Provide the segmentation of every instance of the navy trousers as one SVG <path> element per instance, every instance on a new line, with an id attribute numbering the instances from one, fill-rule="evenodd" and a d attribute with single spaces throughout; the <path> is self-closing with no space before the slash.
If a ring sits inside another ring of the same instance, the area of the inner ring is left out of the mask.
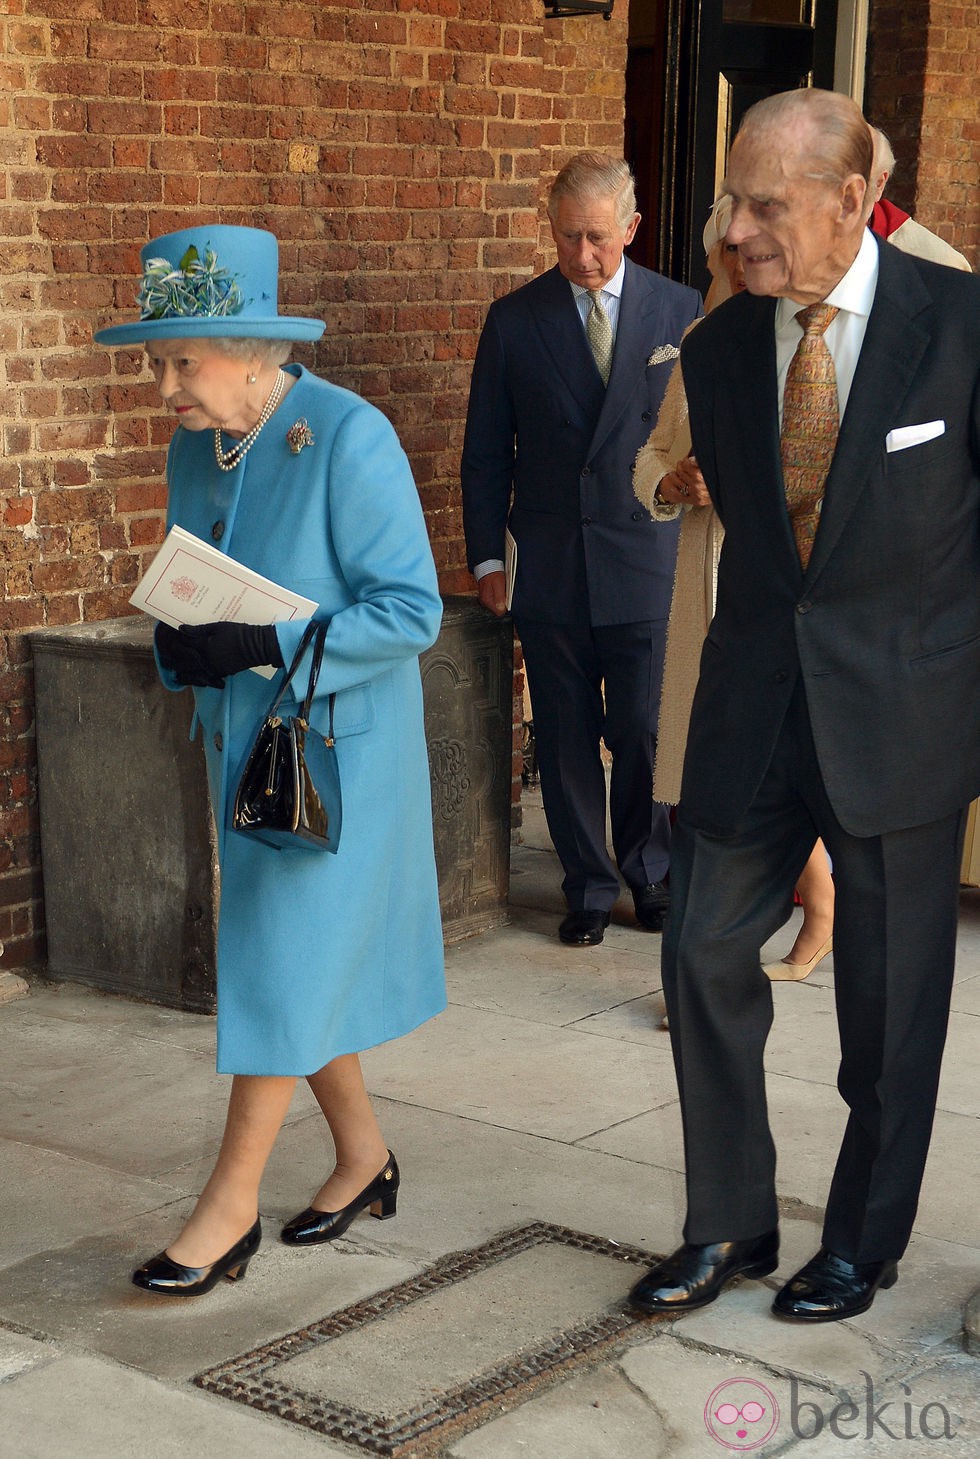
<path id="1" fill-rule="evenodd" d="M 563 890 L 570 910 L 609 910 L 620 894 L 619 878 L 606 844 L 606 783 L 599 742 L 604 741 L 612 757 L 609 803 L 613 848 L 620 872 L 630 888 L 638 890 L 664 878 L 668 863 L 670 829 L 668 809 L 651 798 L 667 619 L 603 627 L 556 625 L 521 619 L 518 624 L 531 698 L 543 802 L 549 830 L 564 871 Z"/>

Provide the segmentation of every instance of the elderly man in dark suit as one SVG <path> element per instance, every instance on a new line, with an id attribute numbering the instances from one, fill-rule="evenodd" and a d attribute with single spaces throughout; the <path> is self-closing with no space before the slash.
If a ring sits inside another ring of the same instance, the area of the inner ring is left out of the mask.
<path id="1" fill-rule="evenodd" d="M 672 909 L 664 940 L 665 988 L 684 1121 L 688 1201 L 685 1244 L 640 1281 L 631 1298 L 643 1310 L 680 1312 L 710 1302 L 734 1275 L 765 1276 L 778 1262 L 775 1154 L 767 1118 L 762 1054 L 772 1019 L 772 989 L 759 964 L 759 948 L 786 919 L 794 883 L 817 835 L 832 856 L 836 883 L 835 985 L 841 1052 L 838 1086 L 849 1110 L 817 1254 L 777 1294 L 773 1311 L 789 1320 L 828 1321 L 860 1314 L 894 1281 L 912 1228 L 931 1131 L 952 984 L 964 809 L 980 787 L 980 285 L 970 276 L 897 252 L 863 227 L 872 157 L 869 131 L 853 102 L 833 93 L 802 90 L 767 99 L 748 112 L 732 149 L 725 186 L 735 200 L 727 240 L 740 248 L 748 291 L 725 304 L 691 335 L 682 355 L 694 450 L 725 529 L 716 614 L 705 643 L 691 722 L 672 862 Z"/>
<path id="2" fill-rule="evenodd" d="M 696 291 L 673 283 L 623 258 L 640 221 L 627 164 L 598 153 L 580 153 L 561 170 L 551 190 L 548 207 L 558 266 L 490 306 L 473 371 L 461 472 L 467 553 L 483 605 L 498 615 L 505 612 L 504 545 L 507 525 L 518 547 L 513 613 L 522 644 L 531 697 L 545 813 L 564 872 L 563 888 L 569 910 L 558 931 L 563 942 L 580 947 L 600 943 L 620 888 L 606 845 L 606 792 L 600 738 L 612 753 L 610 811 L 614 852 L 643 927 L 659 932 L 667 905 L 668 813 L 652 799 L 652 772 L 665 636 L 676 553 L 677 523 L 655 523 L 632 494 L 632 460 L 650 432 L 685 328 L 702 310 Z"/>

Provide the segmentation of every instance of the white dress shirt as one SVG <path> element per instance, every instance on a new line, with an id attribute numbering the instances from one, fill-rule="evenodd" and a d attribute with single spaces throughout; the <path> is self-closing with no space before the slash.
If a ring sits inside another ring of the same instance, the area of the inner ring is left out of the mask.
<path id="1" fill-rule="evenodd" d="M 850 268 L 824 301 L 840 310 L 823 335 L 833 359 L 838 390 L 839 420 L 843 419 L 875 294 L 878 276 L 879 258 L 878 246 L 869 230 L 865 230 L 858 254 Z M 776 361 L 779 425 L 782 430 L 784 388 L 788 369 L 803 333 L 795 316 L 804 306 L 784 296 L 778 300 L 775 316 Z"/>

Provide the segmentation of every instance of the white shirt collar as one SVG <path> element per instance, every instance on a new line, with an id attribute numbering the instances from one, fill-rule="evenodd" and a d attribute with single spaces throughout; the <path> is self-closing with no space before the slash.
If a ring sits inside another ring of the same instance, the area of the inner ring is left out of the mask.
<path id="1" fill-rule="evenodd" d="M 867 318 L 870 314 L 874 300 L 879 268 L 879 251 L 873 236 L 868 229 L 864 229 L 862 241 L 857 255 L 849 269 L 826 298 L 824 302 L 846 312 Z M 798 334 L 800 328 L 795 318 L 802 306 L 794 300 L 784 297 L 778 300 L 775 323 L 777 336 L 792 327 Z"/>
<path id="2" fill-rule="evenodd" d="M 621 259 L 620 266 L 615 274 L 602 288 L 601 292 L 621 298 L 625 274 L 625 253 Z M 574 295 L 576 299 L 588 294 L 589 290 L 569 280 Z"/>

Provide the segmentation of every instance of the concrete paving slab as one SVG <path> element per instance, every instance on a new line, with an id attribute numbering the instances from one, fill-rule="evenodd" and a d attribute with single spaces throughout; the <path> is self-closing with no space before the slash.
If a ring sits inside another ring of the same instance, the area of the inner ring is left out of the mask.
<path id="1" fill-rule="evenodd" d="M 684 1341 L 681 1334 L 691 1317 L 676 1323 L 672 1331 L 645 1345 L 632 1346 L 620 1360 L 619 1367 L 632 1386 L 645 1397 L 658 1427 L 651 1427 L 650 1455 L 681 1459 L 706 1459 L 707 1455 L 724 1453 L 730 1439 L 733 1451 L 749 1449 L 764 1455 L 781 1452 L 786 1433 L 785 1415 L 793 1394 L 789 1381 L 762 1364 L 727 1351 L 707 1351 Z M 718 1416 L 725 1402 L 740 1410 L 750 1402 L 758 1403 L 762 1413 L 747 1422 L 723 1423 Z M 804 1381 L 798 1383 L 798 1396 L 821 1402 L 826 1396 L 819 1386 Z M 737 1437 L 744 1427 L 745 1437 Z"/>
<path id="2" fill-rule="evenodd" d="M 440 1113 L 380 1099 L 375 1104 L 387 1138 L 398 1157 L 402 1175 L 396 1219 L 382 1223 L 365 1216 L 351 1225 L 344 1242 L 366 1252 L 379 1247 L 424 1265 L 447 1251 L 478 1244 L 503 1230 L 543 1220 L 659 1253 L 673 1247 L 684 1207 L 682 1178 L 652 1166 Z M 262 1210 L 281 1220 L 305 1206 L 324 1176 L 322 1121 L 315 1118 L 294 1124 L 281 1135 L 268 1166 L 262 1192 Z"/>
<path id="3" fill-rule="evenodd" d="M 142 1036 L 146 1019 L 127 1020 L 106 1007 L 123 999 L 95 998 L 87 1005 L 106 1017 L 46 1017 L 47 1000 L 36 997 L 23 1004 L 0 1010 L 4 1056 L 0 1070 L 0 1137 L 35 1147 L 59 1151 L 131 1176 L 160 1176 L 205 1153 L 213 1158 L 223 1130 L 230 1081 L 215 1072 L 213 1051 L 204 1054 L 177 1042 Z M 316 1106 L 305 1084 L 295 1097 L 291 1119 Z"/>
<path id="4" fill-rule="evenodd" d="M 31 1337 L 7 1330 L 0 1327 L 0 1383 L 6 1382 L 40 1364 L 53 1361 L 58 1355 L 53 1347 Z M 0 1451 L 2 1451 L 2 1438 L 0 1438 Z"/>
<path id="5" fill-rule="evenodd" d="M 951 1013 L 938 1094 L 938 1108 L 953 1113 L 972 1116 L 980 1120 L 980 1081 L 977 1077 L 977 1071 L 980 1066 L 980 1017 L 965 1013 Z"/>
<path id="6" fill-rule="evenodd" d="M 682 1174 L 684 1167 L 682 1127 L 679 1102 L 675 1096 L 657 1108 L 608 1128 L 579 1142 L 580 1146 L 637 1161 L 648 1161 L 660 1168 Z"/>
<path id="7" fill-rule="evenodd" d="M 133 1037 L 125 1027 L 109 1028 L 41 1017 L 39 999 L 2 1009 L 4 1057 L 0 1069 L 0 1137 L 74 1155 L 132 1175 L 154 1175 L 183 1162 L 190 1152 L 216 1150 L 223 1125 L 228 1084 L 216 1075 L 212 1058 L 184 1048 Z"/>
<path id="8" fill-rule="evenodd" d="M 913 1370 L 889 1382 L 874 1384 L 871 1392 L 862 1377 L 847 1395 L 853 1408 L 836 1405 L 830 1397 L 817 1401 L 817 1408 L 801 1406 L 795 1416 L 791 1407 L 784 1413 L 796 1442 L 785 1452 L 795 1459 L 840 1459 L 854 1451 L 866 1459 L 894 1459 L 895 1454 L 939 1454 L 945 1459 L 975 1459 L 980 1450 L 980 1407 L 977 1390 L 980 1367 L 974 1359 L 951 1356 L 928 1368 Z"/>
<path id="9" fill-rule="evenodd" d="M 190 1202 L 150 1216 L 112 1235 L 88 1236 L 67 1247 L 45 1253 L 0 1271 L 0 1320 L 77 1348 L 97 1353 L 159 1377 L 186 1379 L 278 1335 L 321 1319 L 328 1313 L 412 1275 L 416 1265 L 384 1254 L 366 1254 L 334 1245 L 300 1252 L 279 1244 L 276 1224 L 267 1222 L 264 1243 L 242 1282 L 222 1282 L 201 1299 L 163 1298 L 142 1292 L 130 1284 L 130 1273 L 139 1262 L 162 1248 L 190 1210 Z"/>
<path id="10" fill-rule="evenodd" d="M 954 986 L 951 1007 L 954 1012 L 975 1017 L 980 1016 L 980 976 L 963 977 Z"/>
<path id="11" fill-rule="evenodd" d="M 43 996 L 44 1018 L 84 1024 L 89 1027 L 126 1028 L 131 1034 L 158 1040 L 214 1056 L 215 1040 L 215 1020 L 212 1016 L 186 1012 L 137 1001 L 124 996 L 70 983 L 40 983 L 34 985 L 35 996 Z M 22 1009 L 24 1018 L 34 1015 L 35 1010 Z"/>
<path id="12" fill-rule="evenodd" d="M 509 927 L 452 947 L 447 954 L 447 971 L 453 1003 L 557 1025 L 569 1025 L 633 1002 L 659 988 L 659 939 L 625 929 L 615 929 L 625 946 L 616 945 L 614 957 L 612 939 L 593 949 L 575 949 L 562 945 L 555 935 L 553 920 L 522 911 Z"/>
<path id="13" fill-rule="evenodd" d="M 717 1301 L 674 1324 L 673 1331 L 682 1341 L 719 1354 L 735 1354 L 776 1374 L 795 1374 L 816 1386 L 849 1389 L 860 1383 L 863 1371 L 875 1377 L 893 1375 L 908 1368 L 908 1358 L 891 1350 L 885 1341 L 867 1330 L 861 1331 L 849 1322 L 802 1324 L 776 1318 L 769 1310 L 773 1293 L 768 1283 L 744 1282 L 725 1291 Z M 885 1313 L 888 1293 L 880 1295 L 874 1305 L 874 1311 Z"/>
<path id="14" fill-rule="evenodd" d="M 669 1049 L 658 1051 L 479 1010 L 451 1006 L 444 1015 L 401 1040 L 364 1056 L 365 1074 L 371 1090 L 381 1095 L 560 1140 L 577 1140 L 663 1101 L 674 1075 Z"/>
<path id="15" fill-rule="evenodd" d="M 159 1181 L 137 1178 L 56 1152 L 6 1140 L 0 1141 L 0 1166 L 4 1172 L 0 1187 L 0 1268 L 77 1240 L 79 1232 L 115 1231 L 136 1216 L 166 1204 L 189 1191 L 177 1178 Z"/>
<path id="16" fill-rule="evenodd" d="M 658 1423 L 649 1403 L 614 1369 L 606 1367 L 574 1378 L 448 1446 L 447 1455 L 454 1459 L 587 1459 L 623 1459 L 628 1454 L 650 1459 L 668 1451 L 656 1447 Z"/>
<path id="17" fill-rule="evenodd" d="M 88 1355 L 71 1355 L 25 1374 L 4 1387 L 0 1452 L 4 1459 L 117 1459 L 183 1459 L 204 1455 L 216 1459 L 314 1459 L 350 1459 L 350 1451 L 313 1434 L 234 1403 L 207 1395 L 192 1387 L 173 1387 Z"/>

